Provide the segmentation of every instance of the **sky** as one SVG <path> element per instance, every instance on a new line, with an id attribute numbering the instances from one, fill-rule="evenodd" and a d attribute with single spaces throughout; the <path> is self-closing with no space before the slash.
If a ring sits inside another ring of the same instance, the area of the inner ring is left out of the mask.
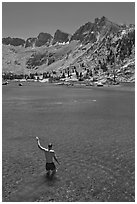
<path id="1" fill-rule="evenodd" d="M 96 17 L 100 18 L 103 16 L 107 17 L 111 21 L 119 24 L 122 23 L 130 24 L 135 23 L 135 2 L 2 2 L 2 37 L 17 37 L 21 38 L 26 39 L 30 37 L 37 37 L 40 32 L 45 32 L 49 33 L 53 36 L 57 29 L 59 29 L 65 32 L 72 34 L 82 25 L 88 22 L 93 22 Z"/>

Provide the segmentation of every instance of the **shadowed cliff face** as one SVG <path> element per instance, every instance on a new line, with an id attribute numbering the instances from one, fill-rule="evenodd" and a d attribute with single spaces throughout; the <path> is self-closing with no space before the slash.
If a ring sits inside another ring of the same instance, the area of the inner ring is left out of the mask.
<path id="1" fill-rule="evenodd" d="M 30 47 L 34 47 L 36 43 L 37 38 L 28 38 L 25 43 L 25 48 Z"/>
<path id="2" fill-rule="evenodd" d="M 20 38 L 14 38 L 8 37 L 6 38 L 2 38 L 2 44 L 8 45 L 19 46 L 21 45 L 22 46 L 26 45 L 25 44 L 25 40 L 24 40 Z"/>
<path id="3" fill-rule="evenodd" d="M 54 45 L 56 43 L 65 43 L 69 41 L 69 36 L 71 36 L 67 33 L 65 33 L 59 30 L 57 30 L 54 35 L 54 38 L 52 44 Z"/>
<path id="4" fill-rule="evenodd" d="M 50 44 L 53 37 L 48 33 L 41 33 L 36 37 L 38 38 L 29 38 L 26 40 L 25 47 L 40 47 L 44 45 L 45 46 L 49 46 L 49 44 Z"/>
<path id="5" fill-rule="evenodd" d="M 71 38 L 71 42 L 73 40 L 80 40 L 81 42 L 84 41 L 85 38 L 90 35 L 90 33 L 94 24 L 90 22 L 87 23 L 79 28 L 72 36 Z"/>
<path id="6" fill-rule="evenodd" d="M 39 47 L 45 45 L 49 45 L 53 37 L 49 34 L 47 33 L 40 33 L 37 38 L 35 46 Z"/>

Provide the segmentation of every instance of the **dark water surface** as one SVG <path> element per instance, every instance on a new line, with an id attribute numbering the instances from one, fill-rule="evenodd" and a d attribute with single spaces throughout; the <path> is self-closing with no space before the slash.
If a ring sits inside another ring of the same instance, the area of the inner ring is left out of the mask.
<path id="1" fill-rule="evenodd" d="M 2 129 L 3 171 L 3 201 L 51 201 L 80 201 L 105 201 L 118 202 L 134 201 L 134 183 L 135 163 L 134 159 L 135 147 L 135 97 L 134 86 L 124 85 L 112 87 L 80 88 L 50 85 L 41 83 L 24 83 L 24 86 L 20 87 L 16 83 L 12 83 L 7 86 L 3 86 L 2 95 Z M 48 188 L 42 181 L 45 162 L 43 155 L 37 147 L 35 139 L 36 135 L 40 137 L 42 145 L 46 145 L 50 142 L 52 142 L 59 158 L 62 164 L 58 170 L 57 181 Z"/>

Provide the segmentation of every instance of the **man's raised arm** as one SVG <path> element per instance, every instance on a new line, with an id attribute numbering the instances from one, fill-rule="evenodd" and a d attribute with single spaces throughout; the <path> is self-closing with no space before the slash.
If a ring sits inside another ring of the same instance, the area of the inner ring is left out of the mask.
<path id="1" fill-rule="evenodd" d="M 41 146 L 40 142 L 38 137 L 36 137 L 37 142 L 38 146 L 41 150 L 45 150 L 45 148 Z"/>

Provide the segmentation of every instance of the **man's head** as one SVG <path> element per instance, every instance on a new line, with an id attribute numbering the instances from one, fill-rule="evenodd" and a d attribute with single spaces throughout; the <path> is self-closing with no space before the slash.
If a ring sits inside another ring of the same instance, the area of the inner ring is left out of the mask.
<path id="1" fill-rule="evenodd" d="M 50 143 L 49 142 L 48 147 L 49 150 L 52 149 L 52 144 Z"/>

